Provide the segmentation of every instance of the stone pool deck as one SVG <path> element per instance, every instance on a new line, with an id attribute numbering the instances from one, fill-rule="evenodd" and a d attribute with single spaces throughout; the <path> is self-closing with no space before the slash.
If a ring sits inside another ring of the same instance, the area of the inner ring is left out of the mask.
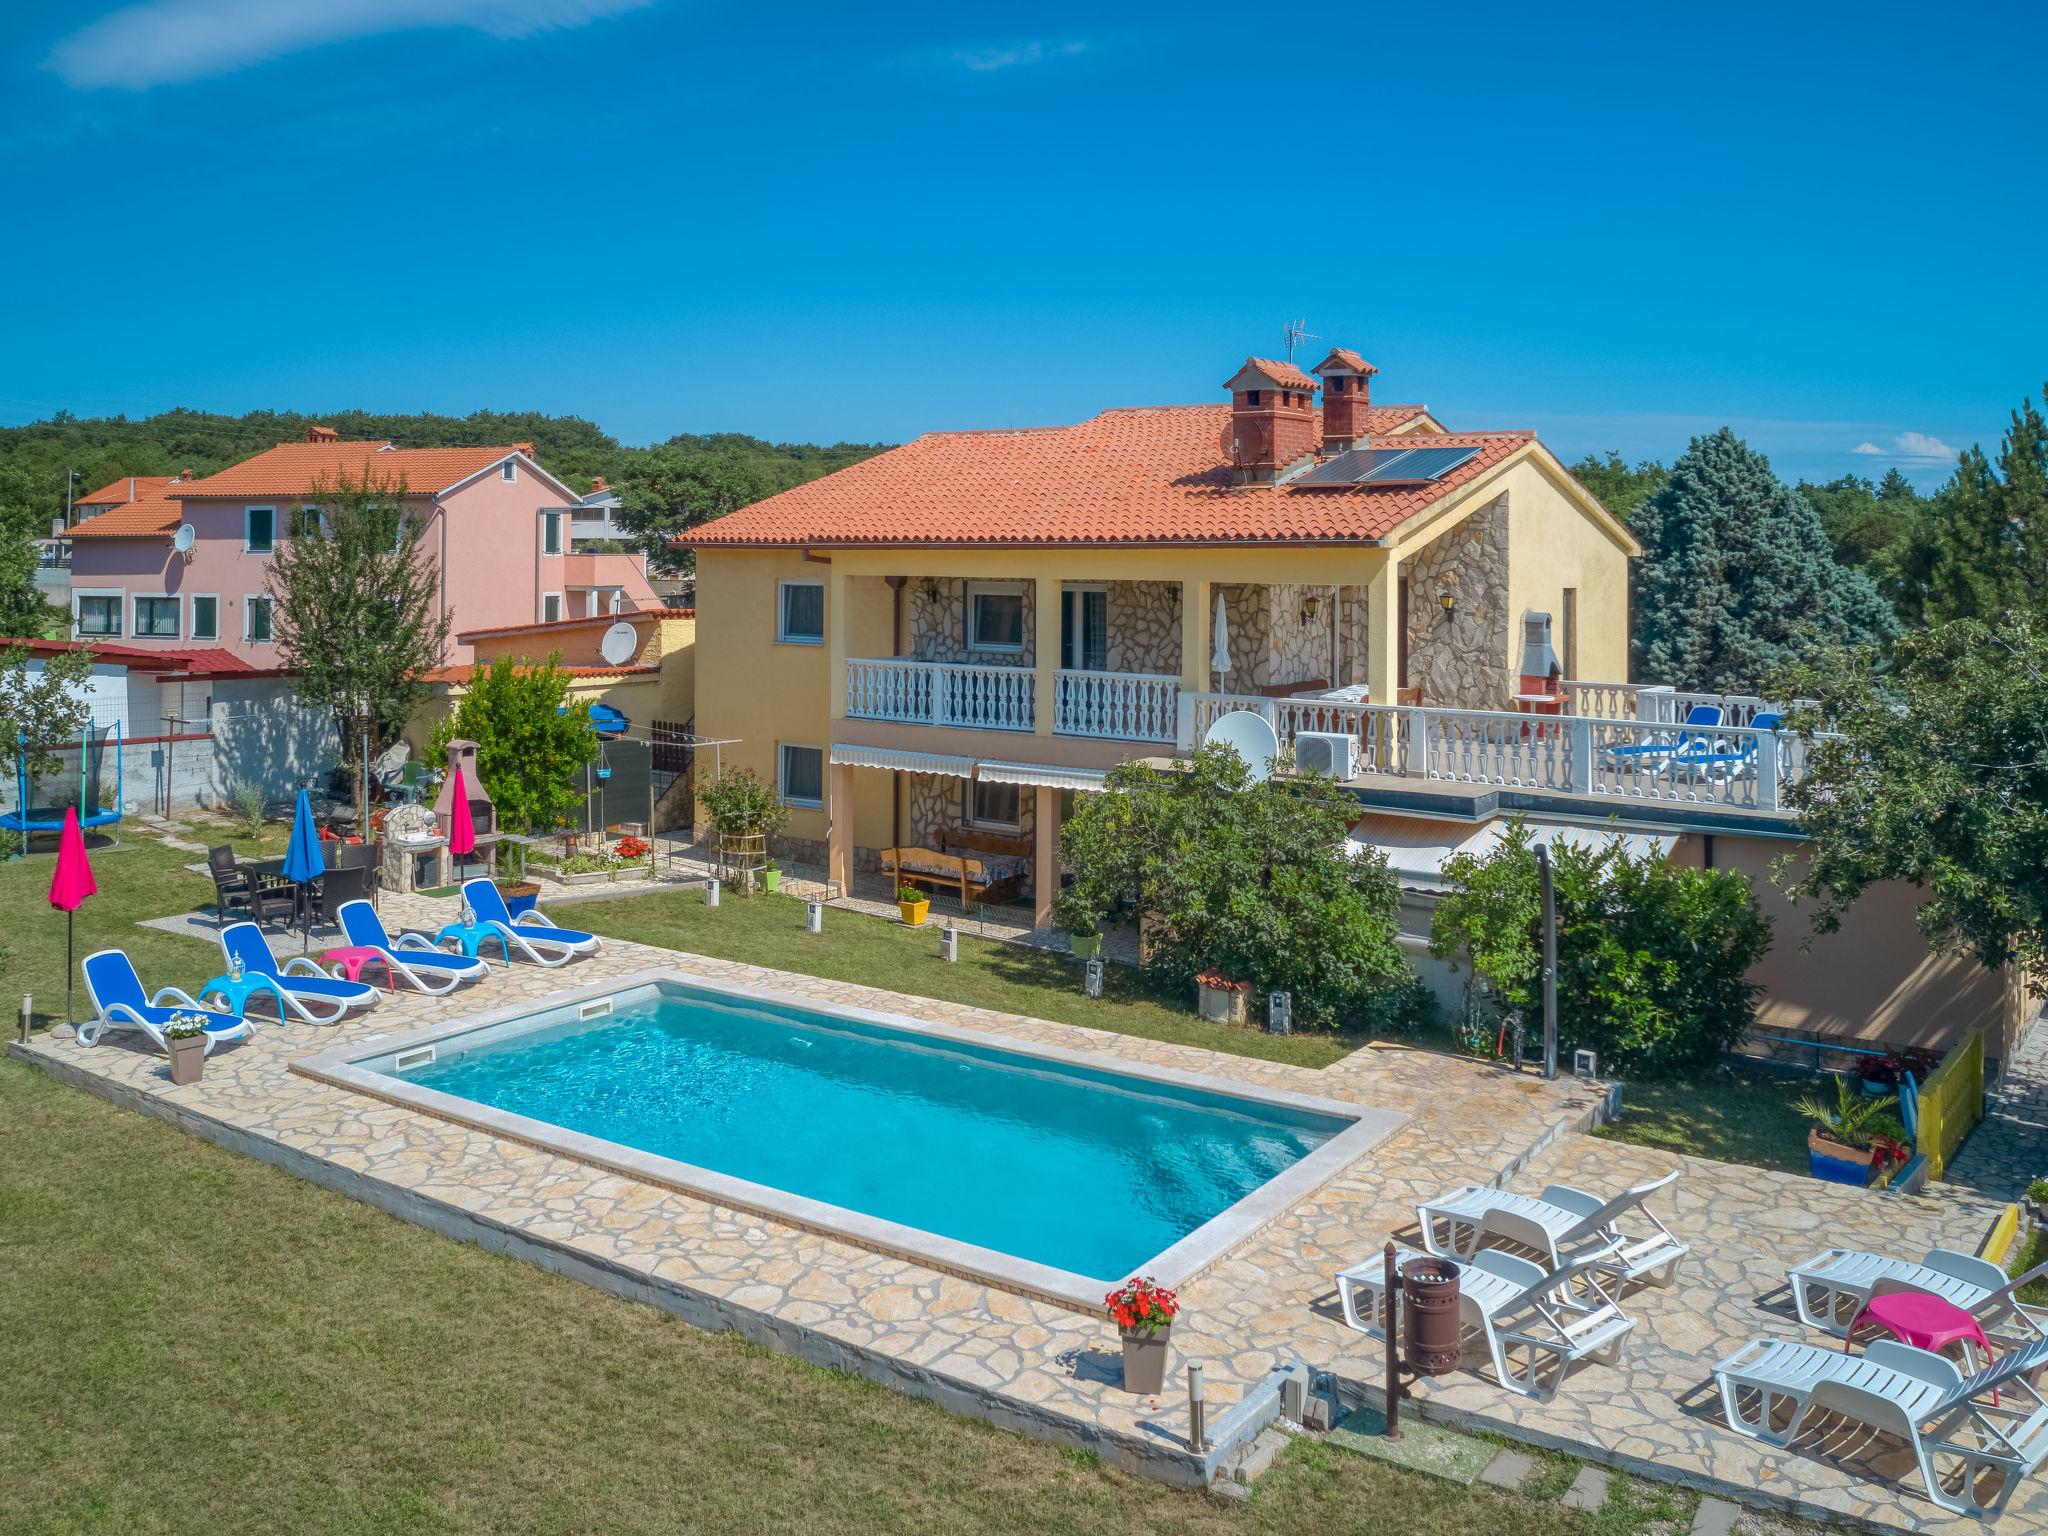
<path id="1" fill-rule="evenodd" d="M 61 1029 L 12 1051 L 64 1079 L 416 1221 L 815 1361 L 853 1370 L 1011 1428 L 1099 1450 L 1107 1459 L 1168 1480 L 1197 1483 L 1215 1474 L 1219 1457 L 1191 1449 L 1180 1366 L 1203 1363 L 1212 1436 L 1228 1430 L 1232 1402 L 1265 1398 L 1273 1370 L 1299 1360 L 1362 1394 L 1383 1375 L 1382 1346 L 1341 1326 L 1330 1279 L 1395 1236 L 1412 1238 L 1414 1205 L 1459 1183 L 1502 1181 L 1532 1191 L 1555 1179 L 1609 1191 L 1682 1163 L 1686 1175 L 1658 1210 L 1693 1248 L 1674 1288 L 1631 1293 L 1641 1321 L 1618 1369 L 1582 1366 L 1548 1405 L 1506 1394 L 1475 1370 L 1417 1388 L 1425 1414 L 1837 1523 L 1900 1531 L 1976 1528 L 1935 1508 L 1881 1446 L 1829 1443 L 1826 1457 L 1772 1450 L 1729 1434 L 1716 1418 L 1710 1367 L 1753 1335 L 1800 1336 L 1781 1291 L 1785 1264 L 1837 1243 L 1917 1255 L 1933 1244 L 1976 1249 L 1999 1208 L 1990 1201 L 1875 1196 L 1780 1175 L 1643 1151 L 1575 1134 L 1601 1112 L 1603 1091 L 1399 1047 L 1369 1048 L 1319 1071 L 1094 1031 L 609 940 L 602 954 L 553 971 L 518 965 L 445 997 L 387 996 L 375 1010 L 337 1026 L 272 1025 L 212 1058 L 199 1085 L 172 1087 L 163 1058 L 130 1032 L 82 1049 Z M 355 1094 L 291 1072 L 291 1062 L 348 1042 L 420 1028 L 656 966 L 695 975 L 1401 1112 L 1406 1126 L 1226 1253 L 1187 1286 L 1169 1391 L 1154 1401 L 1123 1393 L 1114 1335 L 1105 1321 Z M 454 902 L 387 896 L 386 925 L 434 931 L 453 914 Z M 1998 1528 L 2048 1533 L 2048 1496 L 2023 1488 Z M 195 948 L 190 975 L 145 978 L 153 985 L 197 982 L 212 956 Z"/>

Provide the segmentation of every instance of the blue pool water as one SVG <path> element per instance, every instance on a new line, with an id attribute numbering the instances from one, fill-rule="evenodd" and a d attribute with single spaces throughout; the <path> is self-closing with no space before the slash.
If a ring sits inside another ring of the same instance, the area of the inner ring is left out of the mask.
<path id="1" fill-rule="evenodd" d="M 1085 1276 L 1120 1280 L 1349 1126 L 1345 1119 L 890 1029 L 881 1025 L 665 984 L 620 996 L 611 1014 L 585 1023 L 553 1021 L 474 1047 L 443 1041 L 438 1061 L 397 1074 L 410 1083 L 648 1152 Z"/>

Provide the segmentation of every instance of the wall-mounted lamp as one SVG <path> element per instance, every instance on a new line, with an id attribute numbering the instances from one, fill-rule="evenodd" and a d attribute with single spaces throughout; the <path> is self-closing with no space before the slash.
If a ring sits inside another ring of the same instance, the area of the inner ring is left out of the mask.
<path id="1" fill-rule="evenodd" d="M 1317 595 L 1309 595 L 1302 602 L 1299 618 L 1301 623 L 1305 625 L 1313 622 L 1319 614 L 1322 601 L 1321 597 Z"/>
<path id="2" fill-rule="evenodd" d="M 935 602 L 939 595 L 938 581 L 930 576 L 922 579 L 919 585 L 919 593 L 926 602 Z"/>
<path id="3" fill-rule="evenodd" d="M 1447 617 L 1455 613 L 1457 602 L 1456 593 L 1449 591 L 1444 591 L 1439 598 L 1439 604 Z"/>

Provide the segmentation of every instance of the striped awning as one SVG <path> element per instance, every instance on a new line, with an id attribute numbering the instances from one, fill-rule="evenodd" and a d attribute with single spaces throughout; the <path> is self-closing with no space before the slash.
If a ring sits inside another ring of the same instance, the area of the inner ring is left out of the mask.
<path id="1" fill-rule="evenodd" d="M 1094 792 L 1103 790 L 1105 777 L 1103 771 L 1005 761 L 983 760 L 978 766 L 978 778 L 987 782 L 1049 787 L 1054 789 Z"/>
<path id="2" fill-rule="evenodd" d="M 1457 853 L 1484 857 L 1499 846 L 1510 819 L 1497 816 L 1475 829 L 1469 824 L 1368 812 L 1353 824 L 1346 842 L 1354 854 L 1370 846 L 1385 854 L 1392 872 L 1403 885 L 1426 890 L 1441 887 L 1443 866 Z M 1668 857 L 1677 842 L 1673 834 L 1599 823 L 1569 823 L 1527 817 L 1532 843 L 1600 849 L 1618 842 L 1631 858 Z"/>
<path id="3" fill-rule="evenodd" d="M 831 746 L 830 762 L 839 765 L 963 778 L 973 778 L 976 765 L 972 757 L 840 743 Z"/>

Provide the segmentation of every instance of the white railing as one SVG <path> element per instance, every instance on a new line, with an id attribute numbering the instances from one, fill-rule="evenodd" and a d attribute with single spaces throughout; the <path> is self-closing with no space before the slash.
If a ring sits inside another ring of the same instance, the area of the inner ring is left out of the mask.
<path id="1" fill-rule="evenodd" d="M 1747 728 L 1759 713 L 1784 714 L 1806 701 L 1795 701 L 1789 706 L 1757 696 L 1681 691 L 1666 685 L 1604 683 L 1564 680 L 1560 684 L 1565 700 L 1565 714 L 1603 719 L 1659 723 L 1682 723 L 1697 706 L 1713 707 L 1722 710 L 1721 725 Z"/>
<path id="2" fill-rule="evenodd" d="M 1034 670 L 1026 667 L 975 666 L 896 659 L 848 659 L 846 713 L 851 718 L 1025 732 L 1034 730 Z"/>
<path id="3" fill-rule="evenodd" d="M 1804 775 L 1807 746 L 1799 736 L 1744 726 L 1688 727 L 1663 721 L 1405 706 L 1350 705 L 1245 695 L 1183 694 L 1179 747 L 1190 751 L 1220 716 L 1240 709 L 1259 714 L 1273 725 L 1284 751 L 1301 731 L 1341 731 L 1359 740 L 1358 777 L 1385 775 L 1583 796 L 1765 810 L 1783 810 L 1782 789 Z"/>
<path id="4" fill-rule="evenodd" d="M 1057 734 L 1166 743 L 1175 740 L 1179 680 L 1178 676 L 1061 669 L 1056 674 L 1053 730 Z"/>

